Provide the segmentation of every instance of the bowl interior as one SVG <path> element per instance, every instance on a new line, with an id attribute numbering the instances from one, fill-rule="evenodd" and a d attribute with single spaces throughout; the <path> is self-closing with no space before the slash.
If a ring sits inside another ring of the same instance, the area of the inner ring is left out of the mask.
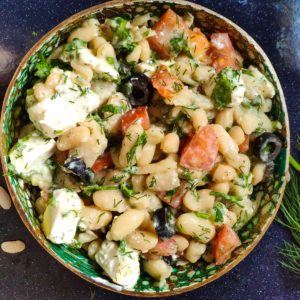
<path id="1" fill-rule="evenodd" d="M 276 160 L 274 176 L 270 178 L 267 183 L 256 186 L 252 197 L 255 198 L 259 191 L 262 195 L 260 207 L 256 215 L 238 232 L 243 243 L 241 247 L 234 252 L 232 257 L 224 266 L 209 265 L 203 262 L 174 267 L 173 273 L 168 280 L 169 288 L 163 291 L 179 292 L 195 288 L 215 279 L 230 269 L 246 256 L 258 241 L 273 219 L 282 195 L 285 182 L 284 178 L 287 165 L 287 157 L 289 140 L 286 110 L 282 92 L 273 70 L 266 57 L 252 39 L 230 22 L 202 7 L 185 2 L 178 3 L 158 2 L 138 2 L 126 4 L 122 2 L 107 3 L 91 9 L 72 17 L 46 36 L 30 53 L 15 76 L 12 84 L 7 93 L 2 112 L 2 153 L 4 172 L 7 172 L 7 182 L 17 209 L 26 225 L 38 241 L 57 259 L 74 272 L 92 282 L 113 290 L 121 290 L 118 286 L 109 283 L 100 268 L 91 260 L 86 257 L 80 250 L 61 245 L 54 245 L 46 240 L 40 228 L 40 223 L 34 211 L 32 199 L 36 198 L 36 190 L 28 187 L 22 180 L 10 174 L 8 168 L 8 151 L 18 137 L 20 127 L 28 121 L 28 116 L 24 108 L 26 89 L 33 84 L 33 71 L 41 53 L 46 57 L 50 54 L 52 50 L 64 41 L 71 30 L 79 25 L 85 19 L 95 15 L 101 22 L 106 18 L 118 16 L 128 16 L 150 12 L 159 14 L 167 8 L 172 7 L 177 13 L 182 14 L 187 11 L 193 14 L 195 18 L 195 25 L 199 27 L 208 35 L 214 32 L 228 32 L 235 46 L 243 56 L 246 65 L 252 64 L 258 67 L 276 87 L 276 95 L 273 102 L 273 108 L 271 112 L 271 118 L 278 120 L 284 125 L 281 132 L 285 146 Z M 143 274 L 134 288 L 130 291 L 123 292 L 135 295 L 138 291 L 145 296 L 162 290 L 154 284 L 153 280 L 147 275 Z"/>

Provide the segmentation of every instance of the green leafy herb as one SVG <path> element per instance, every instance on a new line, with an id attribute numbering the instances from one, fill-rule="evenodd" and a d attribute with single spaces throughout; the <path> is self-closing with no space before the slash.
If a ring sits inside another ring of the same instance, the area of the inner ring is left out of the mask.
<path id="1" fill-rule="evenodd" d="M 242 106 L 248 109 L 250 109 L 252 107 L 256 108 L 258 110 L 260 109 L 262 105 L 262 101 L 263 101 L 261 97 L 262 96 L 257 96 L 257 97 L 251 100 L 247 99 L 249 98 L 244 98 L 242 102 Z"/>
<path id="2" fill-rule="evenodd" d="M 286 242 L 280 252 L 283 258 L 280 263 L 287 268 L 292 271 L 299 275 L 300 275 L 300 197 L 298 180 L 297 176 L 294 171 L 290 169 L 290 173 L 291 179 L 286 188 L 284 198 L 280 208 L 283 214 L 283 218 L 276 218 L 277 221 L 283 226 L 290 229 L 293 238 L 296 243 L 290 243 Z"/>
<path id="3" fill-rule="evenodd" d="M 102 190 L 118 190 L 118 187 L 116 186 L 103 185 L 93 184 L 94 185 L 82 186 L 81 188 L 82 192 L 88 196 L 91 196 L 95 191 Z"/>
<path id="4" fill-rule="evenodd" d="M 65 70 L 70 70 L 71 72 L 72 68 L 71 66 L 60 59 L 52 59 L 50 62 L 52 68 L 57 67 L 61 69 L 67 71 Z"/>
<path id="5" fill-rule="evenodd" d="M 79 50 L 82 49 L 87 48 L 87 42 L 79 39 L 77 38 L 76 38 L 71 41 L 71 42 L 66 44 L 63 48 L 61 55 L 69 59 L 79 58 Z"/>
<path id="6" fill-rule="evenodd" d="M 252 71 L 248 69 L 243 68 L 242 71 L 242 73 L 252 77 L 254 77 L 254 75 Z"/>
<path id="7" fill-rule="evenodd" d="M 62 130 L 54 130 L 53 133 L 56 134 L 60 134 L 64 131 Z"/>
<path id="8" fill-rule="evenodd" d="M 106 57 L 106 60 L 109 64 L 114 65 L 115 61 L 114 57 Z"/>
<path id="9" fill-rule="evenodd" d="M 156 186 L 157 182 L 156 181 L 156 177 L 154 176 L 152 176 L 150 182 L 149 187 L 151 188 L 155 186 Z"/>
<path id="10" fill-rule="evenodd" d="M 171 52 L 173 55 L 177 55 L 183 51 L 184 50 L 188 50 L 188 47 L 187 40 L 185 37 L 183 33 L 181 34 L 176 36 L 170 39 L 170 48 Z"/>
<path id="11" fill-rule="evenodd" d="M 290 155 L 289 159 L 290 165 L 296 169 L 298 171 L 300 171 L 300 163 L 297 162 L 295 158 L 291 155 Z M 298 133 L 297 138 L 297 145 L 300 150 L 300 136 Z"/>
<path id="12" fill-rule="evenodd" d="M 229 107 L 232 101 L 231 98 L 232 91 L 237 87 L 240 76 L 240 72 L 236 70 L 229 68 L 225 68 L 218 74 L 216 80 L 216 84 L 213 90 L 212 95 L 213 100 L 214 98 L 216 108 L 218 109 L 222 109 L 225 107 Z"/>
<path id="13" fill-rule="evenodd" d="M 180 187 L 180 186 L 177 187 L 169 191 L 167 191 L 165 196 L 167 197 L 171 197 L 170 198 L 174 196 L 178 191 Z"/>
<path id="14" fill-rule="evenodd" d="M 126 251 L 126 244 L 125 240 L 121 240 L 119 246 L 119 250 L 121 254 L 124 254 Z"/>
<path id="15" fill-rule="evenodd" d="M 123 195 L 128 198 L 132 196 L 134 193 L 134 192 L 133 188 L 131 184 L 127 182 L 124 182 L 120 184 L 120 189 Z"/>
<path id="16" fill-rule="evenodd" d="M 101 108 L 101 112 L 103 113 L 106 112 L 110 112 L 112 115 L 119 114 L 126 111 L 127 110 L 127 106 L 126 104 L 119 106 L 120 105 L 107 104 L 105 105 Z"/>
<path id="17" fill-rule="evenodd" d="M 174 82 L 172 86 L 173 91 L 176 93 L 180 92 L 181 91 L 183 87 L 181 83 L 175 82 Z"/>
<path id="18" fill-rule="evenodd" d="M 215 221 L 219 223 L 223 223 L 224 222 L 223 211 L 222 213 L 223 205 L 223 204 L 219 202 L 215 204 L 213 208 L 215 212 Z"/>
<path id="19" fill-rule="evenodd" d="M 50 73 L 51 69 L 51 65 L 47 62 L 43 56 L 40 56 L 40 60 L 36 65 L 36 73 L 35 71 L 34 75 L 42 79 L 46 78 Z"/>
<path id="20" fill-rule="evenodd" d="M 32 31 L 31 35 L 34 37 L 38 36 L 37 35 L 37 32 L 36 31 Z"/>
<path id="21" fill-rule="evenodd" d="M 210 217 L 211 216 L 207 213 L 201 212 L 195 212 L 195 215 L 199 218 L 205 219 L 209 219 Z"/>
<path id="22" fill-rule="evenodd" d="M 139 145 L 143 147 L 147 142 L 147 135 L 144 131 L 141 135 L 139 135 L 136 141 L 130 150 L 127 154 L 127 161 L 129 165 L 132 165 L 134 161 L 136 155 L 136 151 Z"/>
<path id="23" fill-rule="evenodd" d="M 90 287 L 89 289 L 90 295 L 90 296 L 89 300 L 93 300 L 95 297 L 96 293 L 95 289 L 94 289 Z"/>
<path id="24" fill-rule="evenodd" d="M 112 20 L 111 25 L 113 32 L 114 30 L 115 36 L 112 42 L 113 42 L 114 46 L 119 49 L 119 51 L 131 52 L 135 47 L 137 44 L 133 42 L 133 38 L 129 29 L 127 26 L 128 21 L 121 17 L 117 17 Z"/>
<path id="25" fill-rule="evenodd" d="M 238 196 L 230 195 L 220 192 L 211 191 L 210 194 L 210 195 L 214 195 L 213 196 L 221 198 L 225 200 L 233 203 L 242 208 L 245 207 L 238 202 L 242 201 L 242 198 Z"/>

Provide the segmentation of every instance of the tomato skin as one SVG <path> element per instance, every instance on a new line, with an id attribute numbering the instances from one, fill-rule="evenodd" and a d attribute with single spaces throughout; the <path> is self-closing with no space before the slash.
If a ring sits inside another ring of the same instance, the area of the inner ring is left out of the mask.
<path id="1" fill-rule="evenodd" d="M 182 181 L 178 190 L 172 197 L 167 197 L 166 194 L 168 192 L 161 192 L 157 193 L 158 197 L 163 201 L 169 205 L 174 208 L 178 208 L 181 206 L 183 199 L 184 196 L 189 189 L 189 185 L 186 182 Z"/>
<path id="2" fill-rule="evenodd" d="M 123 135 L 125 135 L 127 130 L 129 126 L 135 122 L 136 122 L 143 126 L 142 127 L 146 130 L 150 128 L 150 121 L 149 116 L 147 111 L 147 107 L 143 106 L 131 110 L 125 113 L 122 117 L 121 122 L 121 126 Z"/>
<path id="3" fill-rule="evenodd" d="M 210 43 L 206 37 L 201 31 L 199 28 L 194 28 L 193 30 L 189 30 L 189 38 L 188 36 L 189 47 L 191 52 L 194 57 L 198 58 L 198 60 L 202 62 L 206 62 L 208 58 L 207 56 L 207 52 L 210 47 Z"/>
<path id="4" fill-rule="evenodd" d="M 235 50 L 229 37 L 228 33 L 215 33 L 211 35 L 211 47 L 210 56 L 212 60 L 212 66 L 219 72 L 226 67 L 230 67 L 237 70 L 241 68 L 243 60 L 240 54 Z"/>
<path id="5" fill-rule="evenodd" d="M 239 145 L 239 150 L 241 153 L 245 153 L 249 150 L 249 146 L 250 140 L 249 135 L 247 135 L 246 134 L 245 139 L 243 143 Z"/>
<path id="6" fill-rule="evenodd" d="M 170 56 L 170 40 L 176 35 L 184 32 L 187 28 L 186 24 L 181 17 L 176 14 L 173 10 L 169 9 L 160 17 L 159 21 L 155 23 L 152 29 L 155 31 L 156 35 L 148 38 L 149 43 L 151 48 L 155 50 L 162 59 L 168 59 Z"/>
<path id="7" fill-rule="evenodd" d="M 92 167 L 93 172 L 98 172 L 103 170 L 104 169 L 111 167 L 113 167 L 113 162 L 111 156 L 109 152 L 106 152 L 96 160 Z"/>
<path id="8" fill-rule="evenodd" d="M 211 125 L 206 125 L 198 130 L 184 148 L 180 160 L 180 165 L 187 168 L 191 169 L 200 170 L 205 170 L 209 171 L 213 168 L 218 152 L 218 147 L 219 149 L 217 138 Z"/>
<path id="9" fill-rule="evenodd" d="M 224 224 L 218 232 L 212 243 L 212 253 L 215 260 L 216 265 L 221 265 L 225 263 L 231 256 L 232 251 L 241 245 L 241 242 L 239 238 L 235 232 L 229 225 L 225 224 Z"/>
<path id="10" fill-rule="evenodd" d="M 175 240 L 171 238 L 172 239 L 160 240 L 159 240 L 155 247 L 150 250 L 149 251 L 147 254 L 147 258 L 150 259 L 158 259 L 162 256 L 170 256 L 176 254 L 177 250 L 177 244 Z"/>
<path id="11" fill-rule="evenodd" d="M 172 98 L 176 93 L 177 92 L 173 89 L 180 86 L 183 88 L 183 86 L 182 82 L 173 75 L 165 68 L 162 67 L 154 73 L 151 78 L 151 81 L 153 86 L 163 98 L 167 98 L 168 99 Z"/>

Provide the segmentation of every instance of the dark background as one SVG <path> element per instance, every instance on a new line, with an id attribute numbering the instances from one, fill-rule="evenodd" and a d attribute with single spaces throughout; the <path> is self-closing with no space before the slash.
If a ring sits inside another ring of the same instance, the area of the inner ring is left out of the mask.
<path id="1" fill-rule="evenodd" d="M 214 10 L 229 18 L 249 33 L 262 47 L 268 55 L 276 70 L 284 90 L 289 112 L 292 141 L 292 151 L 295 155 L 295 138 L 300 129 L 300 111 L 299 107 L 300 101 L 300 0 L 225 0 L 221 1 L 205 0 L 195 1 Z M 129 299 L 129 297 L 114 294 L 93 286 L 87 283 L 64 268 L 44 251 L 27 231 L 21 222 L 14 208 L 9 211 L 0 210 L 0 243 L 6 240 L 22 239 L 26 244 L 26 249 L 22 254 L 10 255 L 0 251 L 0 300 L 26 299 L 58 299 Z M 278 262 L 280 258 L 278 248 L 282 246 L 284 240 L 290 240 L 289 232 L 274 222 L 259 244 L 246 259 L 235 268 L 220 279 L 195 291 L 172 298 L 175 299 L 272 299 L 300 299 L 300 279 L 280 266 Z M 10 79 L 20 60 L 31 46 L 48 31 L 64 19 L 81 10 L 102 2 L 90 0 L 75 1 L 55 0 L 0 0 L 0 96 L 1 102 Z M 36 32 L 38 36 L 33 36 L 31 32 Z M 2 186 L 5 180 L 0 178 Z"/>

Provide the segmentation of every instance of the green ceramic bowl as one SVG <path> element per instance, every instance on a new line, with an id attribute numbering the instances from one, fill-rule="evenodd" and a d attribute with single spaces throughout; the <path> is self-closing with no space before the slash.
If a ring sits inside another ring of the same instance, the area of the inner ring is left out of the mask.
<path id="1" fill-rule="evenodd" d="M 273 118 L 280 121 L 283 125 L 281 132 L 285 144 L 276 160 L 275 175 L 266 184 L 255 187 L 255 193 L 262 191 L 263 195 L 258 213 L 238 232 L 243 245 L 235 251 L 232 257 L 225 265 L 219 266 L 212 264 L 208 265 L 202 262 L 174 268 L 173 272 L 168 280 L 169 289 L 161 290 L 153 284 L 153 280 L 148 275 L 143 274 L 134 288 L 126 290 L 112 283 L 103 275 L 103 271 L 92 261 L 85 256 L 81 251 L 69 248 L 63 245 L 55 245 L 46 240 L 41 230 L 39 221 L 33 207 L 34 192 L 18 177 L 7 175 L 6 179 L 7 185 L 15 206 L 26 227 L 45 250 L 66 267 L 84 279 L 98 286 L 112 291 L 135 296 L 148 296 L 159 297 L 177 294 L 192 290 L 202 286 L 218 278 L 230 270 L 246 257 L 257 244 L 262 237 L 273 220 L 279 207 L 284 191 L 288 166 L 289 144 L 289 130 L 287 110 L 281 86 L 272 65 L 264 52 L 250 36 L 235 24 L 218 14 L 199 5 L 183 1 L 135 1 L 118 1 L 108 2 L 85 10 L 67 19 L 44 36 L 39 42 L 35 44 L 23 59 L 14 75 L 6 93 L 3 105 L 1 119 L 1 155 L 3 171 L 8 173 L 8 151 L 17 139 L 20 127 L 24 124 L 24 101 L 27 88 L 32 85 L 32 75 L 40 53 L 47 57 L 55 47 L 64 41 L 71 30 L 78 26 L 87 18 L 94 16 L 103 21 L 106 17 L 113 17 L 128 14 L 139 14 L 149 12 L 159 13 L 170 7 L 180 14 L 187 11 L 195 15 L 195 25 L 199 27 L 207 34 L 215 32 L 228 32 L 235 46 L 243 56 L 246 62 L 258 67 L 276 87 L 276 94 L 271 114 Z"/>

